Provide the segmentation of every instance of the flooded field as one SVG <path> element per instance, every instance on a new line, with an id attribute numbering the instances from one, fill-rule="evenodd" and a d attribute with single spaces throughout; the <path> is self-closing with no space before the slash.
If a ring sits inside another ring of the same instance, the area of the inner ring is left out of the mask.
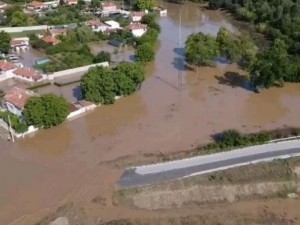
<path id="1" fill-rule="evenodd" d="M 89 202 L 96 196 L 100 194 L 108 199 L 112 196 L 116 181 L 123 169 L 107 166 L 104 161 L 122 159 L 130 155 L 138 156 L 144 153 L 167 153 L 187 149 L 210 140 L 211 134 L 230 128 L 236 128 L 244 132 L 249 132 L 286 126 L 300 126 L 300 84 L 286 84 L 284 88 L 275 88 L 256 94 L 248 90 L 245 80 L 246 73 L 234 64 L 229 65 L 220 63 L 216 68 L 199 68 L 198 73 L 183 68 L 183 50 L 179 45 L 179 8 L 181 6 L 182 44 L 190 33 L 201 31 L 215 35 L 222 25 L 234 32 L 238 31 L 221 11 L 205 11 L 195 4 L 181 5 L 162 3 L 168 10 L 168 17 L 159 19 L 162 28 L 155 62 L 151 63 L 147 66 L 147 78 L 140 91 L 133 95 L 120 100 L 113 105 L 101 107 L 86 116 L 52 129 L 42 131 L 31 137 L 21 140 L 14 144 L 1 141 L 0 150 L 0 224 L 32 224 L 41 216 L 68 202 L 80 205 Z M 114 206 L 111 201 L 106 208 L 98 211 L 91 208 L 90 212 L 102 217 L 117 217 L 128 216 L 126 209 L 113 210 Z"/>

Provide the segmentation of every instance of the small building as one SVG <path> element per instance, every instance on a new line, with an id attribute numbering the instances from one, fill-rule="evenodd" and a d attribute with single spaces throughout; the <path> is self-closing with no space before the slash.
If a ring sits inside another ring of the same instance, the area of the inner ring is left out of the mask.
<path id="1" fill-rule="evenodd" d="M 60 40 L 50 35 L 48 35 L 41 38 L 45 43 L 47 43 L 53 45 L 55 45 L 61 42 Z"/>
<path id="2" fill-rule="evenodd" d="M 3 100 L 4 98 L 4 104 L 8 111 L 20 117 L 22 114 L 22 112 L 26 103 L 30 97 L 34 96 L 34 93 L 31 91 L 18 87 L 14 86 L 16 87 L 14 87 L 4 95 Z"/>
<path id="3" fill-rule="evenodd" d="M 140 37 L 145 33 L 147 32 L 148 26 L 144 24 L 143 24 L 136 22 L 138 23 L 132 23 L 125 28 L 127 29 L 132 33 L 134 37 Z"/>
<path id="4" fill-rule="evenodd" d="M 14 51 L 18 52 L 22 51 L 26 51 L 29 47 L 29 39 L 28 37 L 25 37 L 21 38 L 16 38 L 11 40 L 10 45 L 11 49 Z"/>
<path id="5" fill-rule="evenodd" d="M 36 11 L 40 11 L 45 8 L 49 7 L 42 2 L 36 1 L 34 1 L 32 2 L 27 5 L 27 9 L 29 10 Z"/>
<path id="6" fill-rule="evenodd" d="M 9 62 L 6 60 L 0 60 L 0 74 L 2 74 L 8 71 L 16 68 L 16 67 L 13 63 Z"/>
<path id="7" fill-rule="evenodd" d="M 109 30 L 120 29 L 120 24 L 118 22 L 111 20 L 107 21 L 105 21 L 105 23 L 108 27 Z"/>
<path id="8" fill-rule="evenodd" d="M 68 5 L 77 5 L 78 4 L 78 0 L 65 0 L 65 3 Z"/>
<path id="9" fill-rule="evenodd" d="M 167 16 L 167 9 L 164 8 L 160 6 L 159 7 L 155 7 L 154 6 L 153 11 L 157 13 L 162 17 Z"/>
<path id="10" fill-rule="evenodd" d="M 132 12 L 130 15 L 130 17 L 132 21 L 133 22 L 137 22 L 141 21 L 142 17 L 146 14 L 143 12 Z"/>
<path id="11" fill-rule="evenodd" d="M 95 19 L 96 20 L 90 20 L 86 22 L 86 25 L 90 27 L 94 32 L 104 32 L 109 29 L 109 26 L 103 23 L 99 20 Z"/>
<path id="12" fill-rule="evenodd" d="M 66 35 L 68 30 L 69 29 L 63 28 L 55 28 L 51 29 L 48 29 L 48 31 L 52 37 L 55 37 L 59 35 Z"/>
<path id="13" fill-rule="evenodd" d="M 17 78 L 27 81 L 34 82 L 43 80 L 43 75 L 38 71 L 28 68 L 17 68 L 17 69 L 13 71 L 14 77 Z"/>
<path id="14" fill-rule="evenodd" d="M 113 12 L 117 11 L 117 5 L 115 3 L 109 2 L 104 2 L 102 3 L 101 4 L 101 5 L 103 12 Z"/>

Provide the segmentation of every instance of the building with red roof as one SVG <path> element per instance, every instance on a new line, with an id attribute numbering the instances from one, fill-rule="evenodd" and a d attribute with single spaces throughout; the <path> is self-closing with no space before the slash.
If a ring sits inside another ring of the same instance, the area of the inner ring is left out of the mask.
<path id="1" fill-rule="evenodd" d="M 43 79 L 43 75 L 38 71 L 28 68 L 17 68 L 17 69 L 13 71 L 13 75 L 14 74 L 16 78 L 18 78 L 29 81 L 41 81 Z"/>
<path id="2" fill-rule="evenodd" d="M 0 73 L 3 73 L 9 70 L 15 69 L 16 67 L 13 63 L 9 62 L 6 60 L 0 60 Z"/>
<path id="3" fill-rule="evenodd" d="M 94 19 L 95 20 L 90 20 L 86 22 L 86 25 L 90 27 L 94 32 L 104 32 L 109 29 L 109 26 L 101 22 L 100 20 Z"/>
<path id="4" fill-rule="evenodd" d="M 41 38 L 45 43 L 47 43 L 53 45 L 55 45 L 61 42 L 60 40 L 52 36 L 48 35 Z"/>
<path id="5" fill-rule="evenodd" d="M 8 111 L 18 116 L 22 116 L 22 112 L 26 103 L 31 96 L 34 96 L 34 93 L 31 91 L 15 86 L 11 90 L 6 93 L 4 97 L 5 105 Z"/>
<path id="6" fill-rule="evenodd" d="M 148 26 L 144 24 L 142 24 L 138 22 L 133 22 L 135 23 L 132 23 L 125 28 L 130 31 L 135 37 L 140 37 L 145 33 L 147 32 Z"/>

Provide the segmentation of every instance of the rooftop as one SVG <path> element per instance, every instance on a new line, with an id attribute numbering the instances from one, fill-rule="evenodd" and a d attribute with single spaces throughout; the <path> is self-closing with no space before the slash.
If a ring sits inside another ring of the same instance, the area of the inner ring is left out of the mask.
<path id="1" fill-rule="evenodd" d="M 131 23 L 131 24 L 126 27 L 126 28 L 130 30 L 145 29 L 148 27 L 147 25 L 139 23 Z"/>
<path id="2" fill-rule="evenodd" d="M 102 8 L 103 7 L 116 6 L 116 4 L 112 2 L 104 2 L 100 4 L 102 4 Z"/>
<path id="3" fill-rule="evenodd" d="M 45 36 L 41 39 L 45 42 L 51 44 L 56 44 L 61 43 L 59 42 L 61 41 L 56 38 L 52 36 Z"/>
<path id="4" fill-rule="evenodd" d="M 30 79 L 32 79 L 36 81 L 42 79 L 42 77 L 41 73 L 35 70 L 27 68 L 19 68 L 12 72 L 15 74 L 15 75 L 23 77 Z"/>
<path id="5" fill-rule="evenodd" d="M 12 40 L 11 39 L 10 45 L 13 46 L 23 45 L 27 45 L 29 43 L 25 40 L 16 39 Z"/>
<path id="6" fill-rule="evenodd" d="M 36 8 L 44 6 L 43 2 L 34 1 L 30 3 L 27 5 L 35 8 Z"/>
<path id="7" fill-rule="evenodd" d="M 104 23 L 110 26 L 119 26 L 119 23 L 115 21 L 111 20 L 107 21 L 104 21 L 106 22 Z"/>
<path id="8" fill-rule="evenodd" d="M 1 71 L 5 71 L 10 70 L 16 68 L 15 65 L 5 60 L 0 60 L 0 69 Z"/>
<path id="9" fill-rule="evenodd" d="M 18 107 L 19 109 L 23 109 L 27 101 L 33 94 L 32 92 L 22 88 L 15 86 L 9 91 L 8 91 L 4 97 L 5 101 L 9 102 L 14 105 Z"/>
<path id="10" fill-rule="evenodd" d="M 145 12 L 133 12 L 132 11 L 131 16 L 143 17 L 145 14 Z"/>
<path id="11" fill-rule="evenodd" d="M 100 21 L 101 20 L 93 19 L 95 20 L 91 20 L 87 21 L 87 25 L 94 26 L 108 26 Z"/>

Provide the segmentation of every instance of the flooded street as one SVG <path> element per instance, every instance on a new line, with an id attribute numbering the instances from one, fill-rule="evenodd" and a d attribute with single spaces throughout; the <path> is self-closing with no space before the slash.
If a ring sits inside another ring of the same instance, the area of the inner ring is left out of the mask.
<path id="1" fill-rule="evenodd" d="M 198 73 L 186 69 L 182 66 L 183 50 L 179 45 L 179 5 L 164 2 L 163 6 L 168 8 L 168 17 L 160 18 L 159 22 L 162 28 L 155 62 L 147 64 L 147 79 L 143 84 L 141 90 L 133 95 L 117 101 L 114 105 L 101 107 L 85 116 L 52 129 L 40 131 L 32 137 L 20 140 L 15 144 L 0 142 L 0 224 L 31 224 L 39 217 L 67 202 L 90 202 L 93 197 L 100 193 L 111 197 L 115 185 L 115 181 L 122 171 L 117 168 L 111 168 L 104 166 L 101 162 L 138 154 L 158 152 L 166 153 L 190 149 L 198 144 L 208 142 L 212 134 L 226 129 L 235 128 L 245 132 L 249 132 L 286 126 L 300 126 L 300 84 L 286 84 L 284 88 L 274 88 L 264 91 L 260 94 L 256 94 L 248 90 L 245 81 L 246 72 L 242 71 L 235 64 L 229 65 L 220 63 L 214 68 L 199 68 Z M 216 35 L 220 27 L 223 26 L 237 33 L 236 29 L 219 11 L 204 11 L 195 4 L 181 5 L 182 45 L 189 34 L 200 31 Z M 113 212 L 101 211 L 104 216 L 111 216 Z"/>

